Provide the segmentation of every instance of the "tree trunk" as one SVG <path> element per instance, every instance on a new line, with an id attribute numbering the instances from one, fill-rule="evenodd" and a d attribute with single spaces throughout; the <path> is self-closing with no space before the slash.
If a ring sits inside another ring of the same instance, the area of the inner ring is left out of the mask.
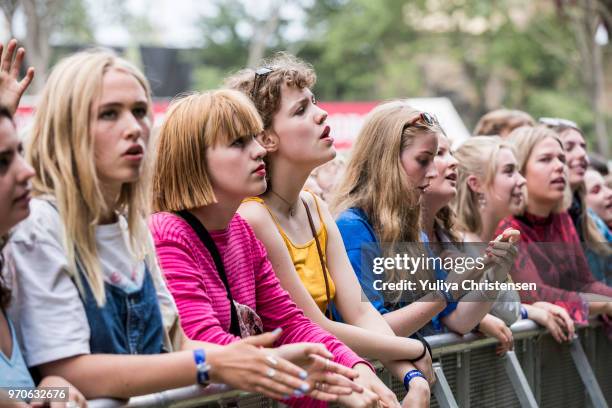
<path id="1" fill-rule="evenodd" d="M 594 115 L 597 149 L 605 157 L 609 157 L 609 142 L 606 127 L 605 102 L 605 78 L 604 74 L 602 49 L 595 41 L 594 37 L 599 21 L 595 0 L 582 0 L 586 2 L 585 7 L 587 27 L 589 44 L 591 48 L 591 67 L 592 71 L 591 90 L 591 103 Z"/>
<path id="2" fill-rule="evenodd" d="M 274 33 L 278 27 L 280 18 L 280 9 L 282 1 L 275 1 L 270 8 L 271 9 L 270 16 L 266 19 L 264 24 L 262 26 L 262 22 L 256 22 L 253 24 L 254 28 L 254 35 L 249 47 L 249 54 L 247 64 L 248 67 L 253 67 L 264 57 L 267 46 L 267 43 L 269 39 Z"/>
<path id="3" fill-rule="evenodd" d="M 15 38 L 13 23 L 13 18 L 19 3 L 19 0 L 3 0 L 0 7 L 5 17 L 10 38 Z"/>
<path id="4" fill-rule="evenodd" d="M 49 42 L 50 33 L 51 34 L 49 16 L 49 11 L 55 6 L 56 0 L 45 0 L 37 2 L 36 0 L 21 0 L 26 17 L 26 33 L 25 43 L 30 64 L 36 69 L 36 75 L 30 88 L 33 93 L 37 93 L 42 90 L 46 80 L 51 48 Z"/>

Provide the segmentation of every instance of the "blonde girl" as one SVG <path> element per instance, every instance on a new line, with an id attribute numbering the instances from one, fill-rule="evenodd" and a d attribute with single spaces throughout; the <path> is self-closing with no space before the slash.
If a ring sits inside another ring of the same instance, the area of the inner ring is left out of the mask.
<path id="1" fill-rule="evenodd" d="M 463 233 L 463 241 L 477 243 L 492 239 L 497 226 L 501 220 L 513 214 L 523 211 L 525 204 L 525 180 L 519 171 L 514 148 L 511 144 L 496 137 L 477 137 L 466 140 L 455 153 L 458 163 L 458 194 L 455 206 L 457 217 L 457 230 Z M 574 323 L 564 308 L 553 303 L 541 301 L 529 304 L 522 304 L 521 318 L 530 318 L 546 328 L 559 343 L 573 339 Z M 488 328 L 500 324 L 493 319 L 480 324 L 480 330 L 489 335 Z M 504 308 L 509 306 L 503 303 L 499 305 Z"/>
<path id="2" fill-rule="evenodd" d="M 264 373 L 270 366 L 269 351 L 257 347 L 271 344 L 279 334 L 268 334 L 224 347 L 187 340 L 179 327 L 175 306 L 161 275 L 145 220 L 146 202 L 143 173 L 152 117 L 150 87 L 142 73 L 126 61 L 106 51 L 80 52 L 64 59 L 53 69 L 41 96 L 27 150 L 27 159 L 34 169 L 31 215 L 17 227 L 9 243 L 10 257 L 7 261 L 15 271 L 15 300 L 10 312 L 23 343 L 25 360 L 29 367 L 42 375 L 61 375 L 77 386 L 87 398 L 111 397 L 124 398 L 197 383 L 205 384 L 210 380 L 273 396 L 288 386 L 297 388 L 304 384 L 300 376 L 303 370 L 278 356 L 272 359 L 277 370 L 288 375 L 270 380 Z"/>

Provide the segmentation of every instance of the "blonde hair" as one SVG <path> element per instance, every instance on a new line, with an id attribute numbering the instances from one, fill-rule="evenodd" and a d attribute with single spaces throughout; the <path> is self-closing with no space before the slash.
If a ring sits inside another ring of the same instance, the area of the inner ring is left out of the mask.
<path id="1" fill-rule="evenodd" d="M 400 157 L 403 150 L 413 144 L 415 139 L 425 133 L 437 134 L 443 131 L 438 125 L 429 126 L 419 122 L 409 125 L 420 112 L 401 100 L 381 104 L 368 114 L 356 140 L 342 180 L 339 184 L 331 207 L 334 214 L 339 215 L 342 211 L 355 207 L 364 211 L 381 244 L 389 244 L 387 252 L 393 252 L 400 242 L 419 242 L 420 222 L 420 209 L 417 192 L 410 188 Z M 392 272 L 390 279 L 397 279 Z"/>
<path id="2" fill-rule="evenodd" d="M 83 288 L 76 262 L 80 264 L 98 305 L 105 304 L 104 280 L 96 249 L 95 228 L 104 214 L 111 210 L 107 208 L 95 166 L 93 138 L 90 127 L 92 116 L 92 101 L 102 93 L 103 75 L 111 69 L 120 70 L 133 76 L 144 89 L 148 100 L 148 115 L 152 118 L 150 91 L 148 82 L 142 73 L 130 63 L 108 51 L 94 50 L 75 54 L 60 61 L 52 71 L 44 88 L 36 113 L 26 156 L 36 173 L 33 179 L 33 190 L 36 195 L 50 194 L 55 197 L 60 217 L 64 228 L 63 243 L 68 262 L 68 271 L 74 278 L 82 294 Z M 150 248 L 146 223 L 144 219 L 147 201 L 143 184 L 146 178 L 141 175 L 138 182 L 123 184 L 115 209 L 119 214 L 126 216 L 130 237 L 130 249 L 137 259 L 144 259 Z"/>
<path id="3" fill-rule="evenodd" d="M 515 148 L 519 171 L 527 179 L 526 169 L 528 161 L 535 146 L 546 139 L 551 138 L 557 142 L 563 150 L 563 145 L 557 134 L 553 131 L 543 126 L 538 126 L 532 127 L 524 126 L 516 129 L 509 135 L 508 140 Z M 572 198 L 569 184 L 567 182 L 563 198 L 553 210 L 553 212 L 562 212 L 566 210 L 571 203 Z M 564 165 L 564 173 L 567 181 L 568 179 L 568 168 Z"/>
<path id="4" fill-rule="evenodd" d="M 156 154 L 161 159 L 155 161 L 152 185 L 153 211 L 176 211 L 201 207 L 217 202 L 210 179 L 206 161 L 205 152 L 207 148 L 221 144 L 228 144 L 240 137 L 259 134 L 263 129 L 262 122 L 252 102 L 242 93 L 232 90 L 219 90 L 208 92 L 191 94 L 175 101 L 168 111 L 158 136 Z"/>
<path id="5" fill-rule="evenodd" d="M 455 154 L 458 164 L 457 196 L 454 205 L 454 209 L 457 216 L 457 225 L 460 230 L 477 234 L 482 233 L 482 220 L 478 206 L 478 195 L 467 184 L 468 178 L 473 175 L 479 179 L 485 188 L 491 188 L 494 182 L 498 155 L 501 149 L 510 149 L 516 157 L 514 149 L 511 144 L 498 137 L 482 136 L 475 136 L 468 139 L 456 150 Z"/>
<path id="6" fill-rule="evenodd" d="M 518 110 L 498 109 L 489 112 L 482 116 L 476 125 L 473 134 L 477 136 L 498 136 L 504 131 L 510 132 L 517 127 L 516 123 L 519 121 L 527 122 L 528 126 L 535 126 L 536 122 L 528 113 Z"/>

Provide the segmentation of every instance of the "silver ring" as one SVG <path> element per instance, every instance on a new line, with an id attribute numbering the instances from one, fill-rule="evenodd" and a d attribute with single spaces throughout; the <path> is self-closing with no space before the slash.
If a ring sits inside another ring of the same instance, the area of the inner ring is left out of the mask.
<path id="1" fill-rule="evenodd" d="M 321 382 L 317 381 L 316 381 L 314 385 L 314 388 L 318 390 L 321 389 Z"/>
<path id="2" fill-rule="evenodd" d="M 267 354 L 266 359 L 271 365 L 276 366 L 278 364 L 278 360 L 273 357 L 274 356 L 268 355 Z"/>
<path id="3" fill-rule="evenodd" d="M 267 373 L 266 371 L 266 375 L 270 378 L 273 378 L 275 376 L 276 372 L 277 371 L 273 368 L 268 368 Z"/>

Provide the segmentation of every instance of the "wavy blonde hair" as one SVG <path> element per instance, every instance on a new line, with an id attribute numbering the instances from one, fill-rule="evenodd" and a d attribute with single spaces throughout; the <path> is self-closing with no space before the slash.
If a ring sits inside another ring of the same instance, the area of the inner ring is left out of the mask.
<path id="1" fill-rule="evenodd" d="M 478 206 L 478 195 L 467 185 L 467 181 L 470 176 L 476 176 L 485 188 L 491 188 L 494 184 L 498 154 L 503 149 L 509 149 L 516 157 L 516 153 L 511 143 L 507 142 L 496 136 L 474 136 L 462 143 L 455 153 L 458 164 L 457 196 L 454 205 L 458 230 L 480 234 L 482 230 L 482 220 Z"/>
<path id="2" fill-rule="evenodd" d="M 418 194 L 410 185 L 401 163 L 401 152 L 413 144 L 414 140 L 426 133 L 438 134 L 443 130 L 437 125 L 430 126 L 419 123 L 409 125 L 420 112 L 406 103 L 403 99 L 381 104 L 368 114 L 356 140 L 343 177 L 337 187 L 337 192 L 333 198 L 331 206 L 332 211 L 336 216 L 349 208 L 358 208 L 364 211 L 377 236 L 379 242 L 386 245 L 386 256 L 394 252 L 400 242 L 420 242 L 419 235 L 421 228 Z M 398 278 L 397 271 L 392 271 L 388 278 L 393 281 Z"/>
<path id="3" fill-rule="evenodd" d="M 538 126 L 532 127 L 528 126 L 524 126 L 516 129 L 510 133 L 507 140 L 515 149 L 519 172 L 527 179 L 526 168 L 529 159 L 535 146 L 548 138 L 552 138 L 563 148 L 562 142 L 556 133 L 544 126 Z M 568 209 L 571 203 L 572 199 L 571 191 L 568 182 L 564 191 L 564 197 L 553 210 L 553 212 L 562 212 Z M 565 179 L 569 181 L 567 164 L 564 168 Z"/>
<path id="4" fill-rule="evenodd" d="M 133 65 L 108 51 L 93 50 L 77 53 L 60 61 L 53 69 L 44 88 L 35 116 L 26 156 L 34 169 L 33 190 L 35 195 L 51 194 L 55 197 L 63 228 L 63 243 L 68 261 L 68 271 L 75 279 L 82 294 L 83 286 L 77 268 L 77 261 L 82 269 L 98 305 L 105 304 L 104 280 L 96 249 L 95 228 L 104 214 L 108 211 L 95 166 L 93 137 L 90 126 L 93 117 L 92 102 L 101 95 L 103 75 L 111 69 L 117 69 L 132 75 L 144 89 L 148 100 L 148 114 L 152 119 L 150 86 L 143 74 Z M 138 182 L 123 184 L 115 209 L 118 215 L 126 216 L 130 238 L 130 250 L 137 259 L 144 259 L 151 250 L 145 218 L 147 201 L 143 183 L 146 179 L 142 174 Z"/>

